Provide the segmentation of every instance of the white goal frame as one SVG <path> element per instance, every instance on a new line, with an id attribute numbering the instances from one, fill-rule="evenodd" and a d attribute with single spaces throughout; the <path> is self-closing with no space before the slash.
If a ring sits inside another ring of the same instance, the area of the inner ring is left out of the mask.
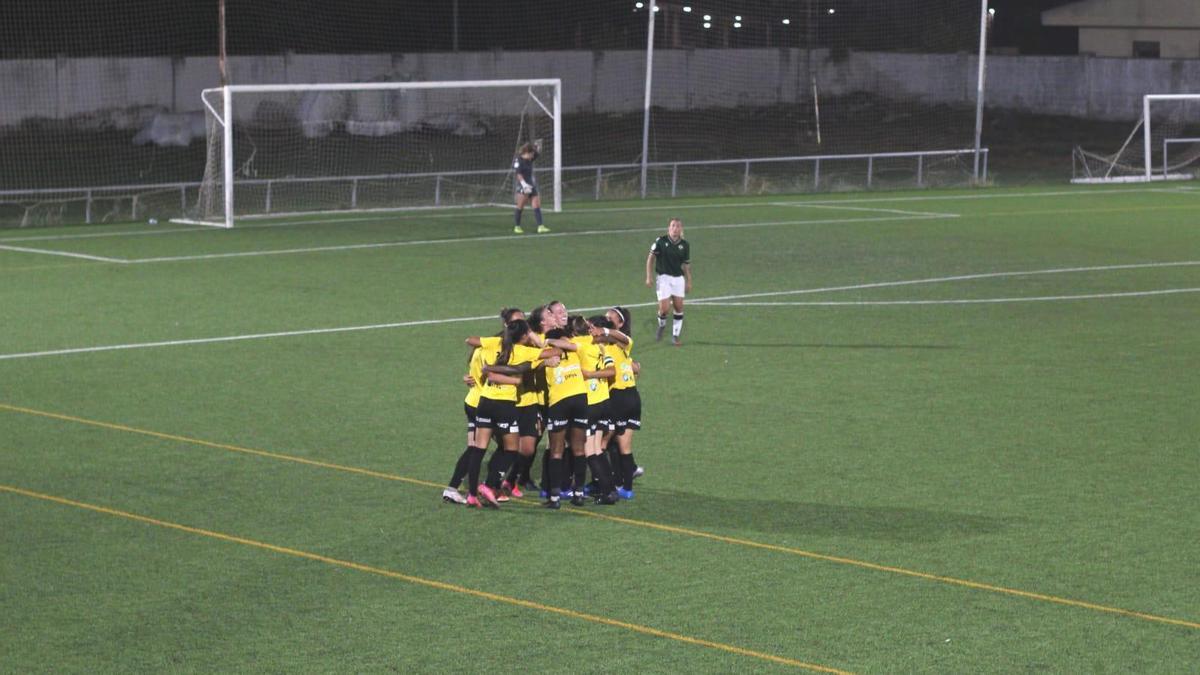
<path id="1" fill-rule="evenodd" d="M 1171 168 L 1167 161 L 1168 144 L 1189 141 L 1200 141 L 1200 139 L 1163 139 L 1163 162 L 1161 172 L 1156 173 L 1153 166 L 1152 153 L 1154 146 L 1152 138 L 1153 127 L 1152 106 L 1155 101 L 1200 101 L 1200 94 L 1152 94 L 1142 96 L 1142 113 L 1130 134 L 1114 156 L 1101 156 L 1090 153 L 1076 145 L 1072 160 L 1081 159 L 1085 164 L 1085 177 L 1074 176 L 1070 182 L 1077 184 L 1143 183 L 1148 182 L 1193 180 L 1197 177 L 1191 172 L 1171 172 Z M 1120 166 L 1129 173 L 1113 176 L 1112 172 L 1117 168 L 1119 159 L 1136 136 L 1140 128 L 1143 135 L 1143 147 L 1142 167 L 1137 167 L 1136 160 Z M 1107 169 L 1102 176 L 1093 176 L 1086 168 L 1088 158 L 1107 162 Z"/>
<path id="2" fill-rule="evenodd" d="M 1145 181 L 1154 180 L 1153 174 L 1151 152 L 1152 148 L 1151 131 L 1151 107 L 1153 101 L 1192 100 L 1200 102 L 1200 94 L 1174 94 L 1170 95 L 1147 95 L 1143 97 L 1143 113 L 1144 155 Z M 1182 174 L 1175 178 L 1167 172 L 1167 168 L 1164 164 L 1164 171 L 1159 180 L 1175 180 L 1186 179 Z"/>
<path id="3" fill-rule="evenodd" d="M 222 128 L 223 163 L 224 223 L 181 219 L 176 222 L 233 228 L 234 221 L 233 97 L 240 93 L 285 93 L 289 92 L 401 90 L 495 88 L 530 87 L 550 87 L 554 91 L 551 109 L 547 110 L 540 100 L 535 99 L 544 112 L 551 117 L 553 129 L 553 211 L 561 212 L 562 157 L 561 152 L 562 91 L 560 78 L 538 79 L 469 80 L 461 81 L 334 83 L 235 85 L 206 89 L 201 92 L 201 101 Z M 207 97 L 217 93 L 223 94 L 220 113 Z M 405 210 L 403 206 L 394 210 Z"/>

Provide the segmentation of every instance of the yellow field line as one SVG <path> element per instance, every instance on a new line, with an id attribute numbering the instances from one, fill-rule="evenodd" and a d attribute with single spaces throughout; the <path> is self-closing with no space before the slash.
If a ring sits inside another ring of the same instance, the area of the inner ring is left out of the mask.
<path id="1" fill-rule="evenodd" d="M 652 522 L 574 509 L 569 509 L 569 513 L 617 523 L 791 555 L 957 586 L 1112 614 L 1164 624 L 1200 629 L 1200 622 L 1178 619 L 1084 601 L 1028 591 L 843 557 L 824 554 L 791 547 L 760 542 Z M 0 403 L 0 410 L 4 410 L 159 438 L 336 470 L 429 487 L 442 488 L 443 484 L 360 468 L 317 461 L 296 456 L 219 443 L 67 415 Z"/>
<path id="2" fill-rule="evenodd" d="M 99 513 L 269 551 L 381 576 L 435 589 L 461 594 L 627 630 L 643 634 L 757 659 L 818 672 L 843 674 L 849 672 L 772 654 L 748 649 L 724 643 L 702 639 L 646 626 L 470 588 L 362 564 L 210 530 L 193 527 L 120 510 L 77 501 L 7 485 L 0 484 L 0 491 L 92 511 Z"/>

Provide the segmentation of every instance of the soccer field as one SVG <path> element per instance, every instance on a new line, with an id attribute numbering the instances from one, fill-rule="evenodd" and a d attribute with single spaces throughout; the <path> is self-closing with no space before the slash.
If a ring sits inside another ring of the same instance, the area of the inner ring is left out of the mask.
<path id="1" fill-rule="evenodd" d="M 0 340 L 0 671 L 263 671 L 774 672 L 1190 672 L 1200 660 L 1200 516 L 1195 508 L 1200 434 L 1200 188 L 1163 186 L 915 192 L 578 204 L 546 217 L 553 234 L 513 236 L 507 209 L 318 216 L 219 230 L 160 223 L 0 231 L 0 285 L 6 317 Z M 446 505 L 439 495 L 463 446 L 464 337 L 496 332 L 500 306 L 532 307 L 555 298 L 577 308 L 631 307 L 645 417 L 634 450 L 645 471 L 632 501 L 547 511 L 529 496 L 494 511 Z M 647 249 L 671 215 L 684 218 L 695 274 L 681 348 L 654 342 L 653 293 L 641 284 Z"/>

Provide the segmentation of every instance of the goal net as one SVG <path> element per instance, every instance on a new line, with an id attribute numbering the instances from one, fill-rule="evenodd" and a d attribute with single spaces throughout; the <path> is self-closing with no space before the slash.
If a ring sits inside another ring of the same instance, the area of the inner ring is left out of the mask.
<path id="1" fill-rule="evenodd" d="M 267 85 L 236 85 L 203 91 L 208 133 L 206 167 L 196 203 L 185 221 L 231 227 L 241 219 L 345 211 L 371 211 L 512 204 L 513 160 L 521 144 L 531 143 L 541 148 L 535 171 L 539 192 L 546 206 L 561 210 L 561 85 L 558 79 Z"/>
<path id="2" fill-rule="evenodd" d="M 1144 95 L 1141 117 L 1116 151 L 1108 154 L 1075 146 L 1073 153 L 1073 183 L 1091 184 L 1098 183 L 1141 182 L 1159 180 L 1191 180 L 1200 165 L 1200 94 Z"/>

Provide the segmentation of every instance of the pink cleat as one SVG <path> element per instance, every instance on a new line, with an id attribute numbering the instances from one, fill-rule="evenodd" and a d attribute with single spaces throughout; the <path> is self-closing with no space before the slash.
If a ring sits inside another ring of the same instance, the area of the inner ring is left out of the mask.
<path id="1" fill-rule="evenodd" d="M 468 507 L 481 508 L 483 507 L 475 495 L 469 495 L 466 500 L 466 504 Z"/>
<path id="2" fill-rule="evenodd" d="M 517 484 L 511 484 L 507 481 L 502 482 L 502 490 L 506 491 L 514 498 L 521 499 L 524 495 Z"/>
<path id="3" fill-rule="evenodd" d="M 499 502 L 495 494 L 491 488 L 485 484 L 480 484 L 478 487 L 478 492 L 483 504 L 499 508 Z"/>

